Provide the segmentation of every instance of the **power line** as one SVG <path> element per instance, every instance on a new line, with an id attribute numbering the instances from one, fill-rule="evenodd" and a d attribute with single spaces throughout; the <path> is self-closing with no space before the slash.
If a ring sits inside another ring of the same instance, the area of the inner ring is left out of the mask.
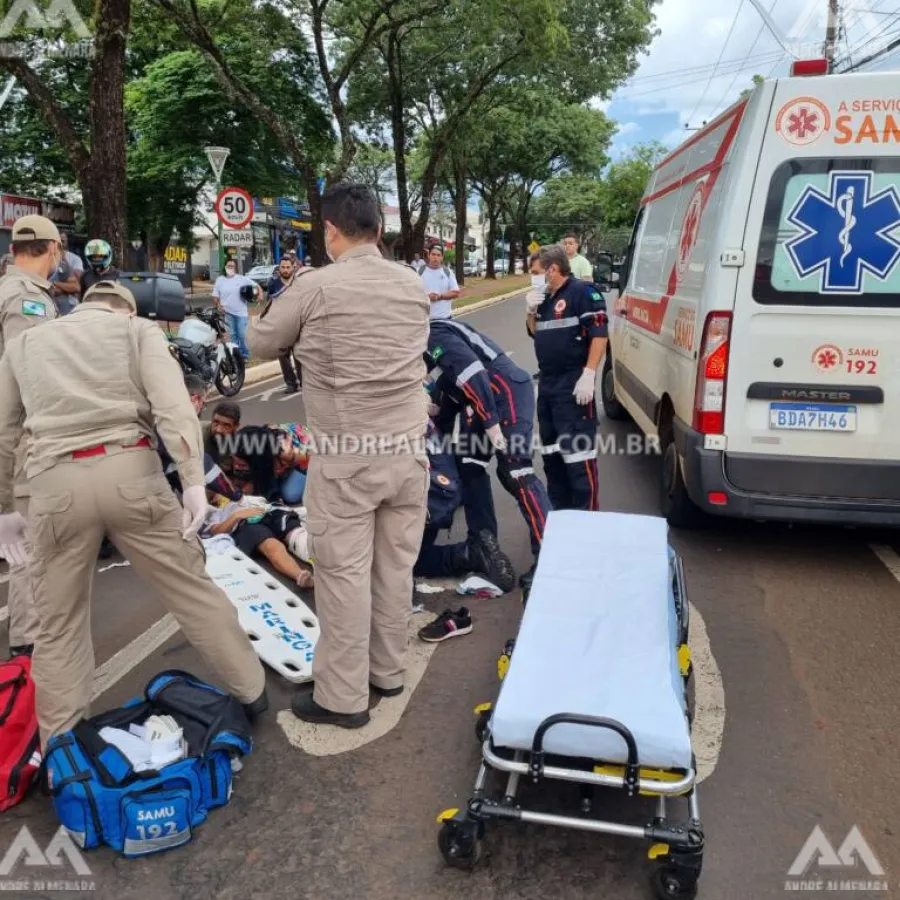
<path id="1" fill-rule="evenodd" d="M 714 114 L 722 107 L 726 104 L 729 97 L 741 70 L 737 70 L 719 102 L 714 109 Z M 765 28 L 765 22 L 763 21 L 744 59 L 744 63 L 746 63 L 759 40 Z M 770 17 L 779 0 L 773 0 L 768 12 Z"/>
<path id="2" fill-rule="evenodd" d="M 699 66 L 670 70 L 663 72 L 640 76 L 636 76 L 627 80 L 625 84 L 630 84 L 634 82 L 643 81 L 676 75 L 693 74 L 698 74 L 715 68 L 715 64 L 706 64 Z M 779 51 L 768 51 L 759 54 L 753 59 L 759 61 L 768 60 Z M 720 66 L 729 67 L 736 64 L 747 61 L 747 57 L 742 58 L 736 58 L 722 62 Z"/>
<path id="3" fill-rule="evenodd" d="M 710 75 L 700 99 L 689 117 L 686 127 L 688 127 L 705 99 L 712 81 L 715 76 L 725 51 L 733 32 L 744 4 L 744 0 L 740 0 L 739 4 L 725 40 L 721 49 L 713 71 Z"/>
<path id="4" fill-rule="evenodd" d="M 900 36 L 886 46 L 878 51 L 849 66 L 841 71 L 845 73 L 854 71 L 871 62 L 875 61 L 889 52 L 900 46 Z"/>
<path id="5" fill-rule="evenodd" d="M 659 94 L 663 89 L 663 87 L 654 87 L 634 93 L 618 94 L 612 99 L 616 100 L 629 100 L 653 94 Z M 664 89 L 668 90 L 675 89 L 703 82 L 708 80 L 708 76 L 702 75 L 672 84 L 666 84 Z M 738 70 L 738 72 L 742 72 L 753 71 L 756 67 L 755 63 Z M 732 71 L 719 73 L 724 77 L 732 74 Z M 780 62 L 780 59 L 775 62 Z"/>

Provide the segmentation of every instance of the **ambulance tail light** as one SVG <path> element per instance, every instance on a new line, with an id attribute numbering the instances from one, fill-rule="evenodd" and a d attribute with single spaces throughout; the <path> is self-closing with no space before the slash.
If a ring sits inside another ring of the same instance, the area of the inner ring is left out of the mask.
<path id="1" fill-rule="evenodd" d="M 730 312 L 713 312 L 707 316 L 702 333 L 693 419 L 693 429 L 702 434 L 722 434 L 724 429 L 725 394 L 728 368 L 730 335 L 732 317 Z"/>
<path id="2" fill-rule="evenodd" d="M 829 74 L 829 64 L 828 59 L 824 59 L 801 60 L 797 60 L 792 64 L 790 73 L 792 77 L 819 76 Z"/>

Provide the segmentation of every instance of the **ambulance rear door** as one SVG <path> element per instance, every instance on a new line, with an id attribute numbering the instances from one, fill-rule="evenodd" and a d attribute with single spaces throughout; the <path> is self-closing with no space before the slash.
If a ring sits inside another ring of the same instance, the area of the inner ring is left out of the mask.
<path id="1" fill-rule="evenodd" d="M 866 462 L 900 459 L 900 121 L 900 96 L 896 91 L 896 76 L 873 74 L 784 79 L 778 82 L 756 177 L 744 242 L 745 262 L 740 275 L 732 325 L 726 394 L 726 473 L 731 484 L 750 492 L 900 500 L 900 485 L 886 485 L 867 475 Z M 773 457 L 796 461 L 798 465 L 772 465 Z M 805 465 L 824 460 L 852 465 Z"/>

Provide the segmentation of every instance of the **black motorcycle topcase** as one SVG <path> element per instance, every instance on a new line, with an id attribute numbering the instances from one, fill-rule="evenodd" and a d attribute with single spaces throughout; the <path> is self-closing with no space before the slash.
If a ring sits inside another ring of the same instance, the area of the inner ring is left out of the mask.
<path id="1" fill-rule="evenodd" d="M 141 272 L 121 273 L 117 281 L 131 291 L 136 299 L 138 316 L 159 321 L 180 322 L 186 318 L 186 300 L 183 286 L 176 276 L 165 273 Z"/>

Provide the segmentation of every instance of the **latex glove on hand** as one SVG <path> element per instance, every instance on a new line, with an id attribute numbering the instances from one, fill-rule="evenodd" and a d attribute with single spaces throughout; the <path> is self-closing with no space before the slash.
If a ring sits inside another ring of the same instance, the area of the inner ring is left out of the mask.
<path id="1" fill-rule="evenodd" d="M 496 424 L 486 430 L 486 434 L 495 450 L 500 453 L 505 453 L 508 446 L 506 439 L 503 435 L 500 424 Z"/>
<path id="2" fill-rule="evenodd" d="M 11 565 L 22 565 L 27 562 L 28 554 L 26 547 L 26 520 L 20 513 L 14 512 L 9 514 L 0 515 L 0 557 L 5 558 Z"/>
<path id="3" fill-rule="evenodd" d="M 595 398 L 596 371 L 589 368 L 585 368 L 578 380 L 573 391 L 577 404 L 584 406 L 591 402 Z"/>
<path id="4" fill-rule="evenodd" d="M 206 497 L 206 489 L 204 485 L 195 485 L 187 488 L 183 491 L 182 502 L 184 507 L 182 517 L 182 533 L 184 541 L 192 541 L 196 538 L 207 516 L 208 508 Z"/>
<path id="5" fill-rule="evenodd" d="M 546 295 L 543 291 L 532 290 L 527 293 L 525 297 L 527 315 L 536 314 L 544 300 Z"/>

